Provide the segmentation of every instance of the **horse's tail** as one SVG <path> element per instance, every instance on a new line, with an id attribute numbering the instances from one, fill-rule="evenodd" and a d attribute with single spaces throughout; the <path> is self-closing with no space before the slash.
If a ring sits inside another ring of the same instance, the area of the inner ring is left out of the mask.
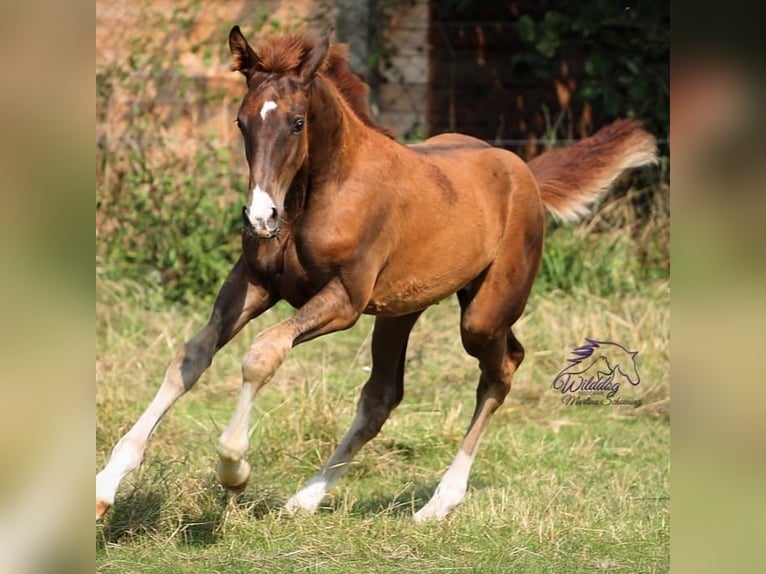
<path id="1" fill-rule="evenodd" d="M 575 220 L 589 212 L 591 206 L 624 170 L 656 162 L 657 147 L 655 138 L 641 127 L 641 123 L 636 120 L 619 120 L 599 130 L 596 134 L 567 147 L 551 150 L 531 160 L 528 164 L 537 181 L 544 204 L 553 215 L 562 220 Z"/>

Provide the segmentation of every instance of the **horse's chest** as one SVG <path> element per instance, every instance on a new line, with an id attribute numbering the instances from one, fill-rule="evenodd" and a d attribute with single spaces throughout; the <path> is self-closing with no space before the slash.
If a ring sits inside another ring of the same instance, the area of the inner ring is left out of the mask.
<path id="1" fill-rule="evenodd" d="M 280 297 L 296 308 L 301 307 L 318 292 L 321 286 L 317 281 L 312 279 L 306 269 L 301 265 L 299 261 L 286 258 L 285 264 L 282 272 L 275 276 L 273 281 L 274 287 Z"/>
<path id="2" fill-rule="evenodd" d="M 273 284 L 280 297 L 288 302 L 294 307 L 299 308 L 320 291 L 330 278 L 325 266 L 314 264 L 313 259 L 304 251 L 302 251 L 292 242 L 285 249 L 280 272 L 274 276 Z"/>
<path id="3" fill-rule="evenodd" d="M 299 258 L 291 241 L 274 248 L 270 245 L 262 245 L 257 248 L 246 249 L 245 254 L 251 271 L 258 282 L 269 286 L 271 290 L 277 294 L 279 298 L 288 302 L 295 308 L 299 308 L 318 292 L 323 283 L 310 274 Z"/>

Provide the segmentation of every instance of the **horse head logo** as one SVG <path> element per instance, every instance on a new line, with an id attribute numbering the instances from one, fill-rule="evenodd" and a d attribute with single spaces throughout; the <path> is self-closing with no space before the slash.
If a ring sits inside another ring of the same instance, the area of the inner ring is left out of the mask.
<path id="1" fill-rule="evenodd" d="M 567 360 L 570 364 L 559 374 L 583 374 L 587 372 L 591 373 L 595 372 L 599 379 L 612 379 L 619 375 L 625 378 L 631 385 L 635 386 L 639 384 L 640 380 L 636 365 L 636 357 L 639 351 L 631 351 L 619 344 L 608 341 L 601 341 L 585 337 L 586 344 L 573 349 L 573 357 Z"/>

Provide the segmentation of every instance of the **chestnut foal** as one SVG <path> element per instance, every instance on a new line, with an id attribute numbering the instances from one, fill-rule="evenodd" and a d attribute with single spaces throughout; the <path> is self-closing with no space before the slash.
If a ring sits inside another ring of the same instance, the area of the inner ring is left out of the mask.
<path id="1" fill-rule="evenodd" d="M 480 373 L 474 413 L 456 456 L 427 504 L 415 514 L 415 520 L 440 519 L 464 499 L 471 466 L 491 416 L 504 401 L 525 352 L 511 329 L 523 311 L 539 265 L 543 243 L 546 208 L 561 219 L 577 219 L 624 170 L 655 161 L 656 141 L 635 121 L 619 120 L 579 143 L 543 154 L 527 164 L 514 154 L 461 134 L 438 135 L 418 145 L 404 146 L 371 121 L 365 101 L 367 87 L 350 70 L 342 47 L 296 34 L 267 38 L 255 51 L 236 26 L 229 35 L 234 70 L 243 73 L 248 87 L 237 116 L 249 167 L 249 196 L 243 211 L 242 253 L 220 290 L 208 323 L 177 352 L 152 403 L 114 448 L 108 463 L 96 478 L 96 514 L 98 518 L 113 504 L 119 482 L 141 462 L 147 442 L 164 414 L 192 386 L 211 363 L 214 354 L 252 320 L 283 298 L 297 309 L 295 314 L 260 333 L 242 359 L 242 390 L 235 411 L 218 444 L 220 484 L 234 491 L 244 488 L 251 470 L 244 458 L 248 445 L 249 412 L 257 392 L 270 380 L 293 346 L 353 325 L 364 312 L 376 316 L 372 342 L 373 371 L 363 389 L 351 428 L 322 468 L 286 503 L 286 509 L 314 511 L 363 445 L 375 436 L 402 398 L 406 346 L 411 329 L 424 309 L 456 292 L 461 310 L 461 336 L 464 349 L 479 361 Z"/>

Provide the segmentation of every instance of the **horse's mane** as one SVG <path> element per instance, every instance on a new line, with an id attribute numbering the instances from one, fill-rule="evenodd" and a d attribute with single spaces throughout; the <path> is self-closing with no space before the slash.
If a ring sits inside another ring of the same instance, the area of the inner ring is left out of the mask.
<path id="1" fill-rule="evenodd" d="M 331 44 L 326 60 L 318 73 L 332 82 L 356 116 L 367 126 L 393 138 L 389 131 L 375 123 L 371 117 L 367 101 L 368 86 L 349 67 L 346 44 Z M 304 57 L 315 45 L 317 40 L 303 33 L 287 33 L 268 37 L 257 44 L 256 49 L 258 56 L 260 70 L 266 73 L 288 73 L 296 71 Z"/>

